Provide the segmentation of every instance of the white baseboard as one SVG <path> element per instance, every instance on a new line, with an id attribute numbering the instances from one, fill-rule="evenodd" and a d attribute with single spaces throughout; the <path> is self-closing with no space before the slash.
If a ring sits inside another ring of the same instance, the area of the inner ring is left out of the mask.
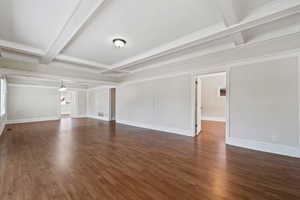
<path id="1" fill-rule="evenodd" d="M 105 121 L 109 121 L 109 118 L 107 117 L 101 117 L 92 115 L 88 115 L 85 117 L 89 118 L 101 120 Z"/>
<path id="2" fill-rule="evenodd" d="M 0 127 L 0 136 L 3 134 L 6 126 L 6 123 L 4 121 Z"/>
<path id="3" fill-rule="evenodd" d="M 88 116 L 86 115 L 73 115 L 75 116 L 71 115 L 71 118 L 88 118 Z"/>
<path id="4" fill-rule="evenodd" d="M 143 128 L 155 130 L 166 132 L 173 133 L 181 135 L 190 136 L 194 136 L 194 134 L 192 130 L 175 129 L 173 128 L 160 126 L 152 125 L 143 123 L 129 122 L 131 121 L 121 120 L 117 120 L 117 123 L 125 124 L 128 125 Z"/>
<path id="5" fill-rule="evenodd" d="M 38 118 L 22 119 L 12 120 L 8 120 L 4 123 L 8 124 L 12 124 L 23 123 L 35 122 L 48 121 L 59 120 L 60 118 L 56 116 L 54 117 L 44 117 Z"/>
<path id="6" fill-rule="evenodd" d="M 226 122 L 226 118 L 222 117 L 212 117 L 202 116 L 201 120 L 202 119 L 203 120 L 210 121 L 225 122 Z"/>
<path id="7" fill-rule="evenodd" d="M 256 150 L 266 152 L 283 155 L 287 156 L 300 158 L 300 148 L 287 146 L 285 145 L 269 143 L 256 141 L 251 140 L 243 139 L 229 137 L 227 138 L 226 139 L 226 144 L 241 147 Z"/>

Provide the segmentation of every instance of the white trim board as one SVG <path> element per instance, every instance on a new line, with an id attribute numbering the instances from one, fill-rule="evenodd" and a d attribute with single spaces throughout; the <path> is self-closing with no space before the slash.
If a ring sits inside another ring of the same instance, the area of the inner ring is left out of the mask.
<path id="1" fill-rule="evenodd" d="M 4 122 L 2 122 L 2 125 L 0 127 L 0 137 L 3 135 L 6 127 L 6 123 Z"/>
<path id="2" fill-rule="evenodd" d="M 91 115 L 87 115 L 86 117 L 88 118 L 100 120 L 107 121 L 109 121 L 109 118 L 107 117 L 103 117 Z"/>
<path id="3" fill-rule="evenodd" d="M 24 119 L 10 120 L 6 120 L 5 124 L 6 123 L 7 124 L 14 124 L 23 123 L 38 122 L 47 121 L 60 120 L 60 118 L 56 116 L 54 117 L 49 117 L 33 118 Z"/>
<path id="4" fill-rule="evenodd" d="M 136 127 L 148 129 L 160 131 L 165 132 L 177 134 L 186 136 L 190 136 L 193 137 L 194 135 L 194 134 L 193 130 L 189 130 L 179 129 L 167 127 L 154 125 L 143 123 L 138 122 L 134 122 L 123 120 L 116 120 L 117 123 L 123 124 Z"/>
<path id="5" fill-rule="evenodd" d="M 88 116 L 86 115 L 76 115 L 72 116 L 71 114 L 71 118 L 75 118 L 73 119 L 80 118 L 88 118 Z"/>
<path id="6" fill-rule="evenodd" d="M 293 157 L 300 158 L 300 148 L 296 147 L 292 147 L 280 144 L 275 144 L 264 142 L 250 140 L 237 138 L 229 137 L 227 137 L 226 140 L 226 144 L 254 150 L 266 152 L 271 153 L 288 156 Z"/>
<path id="7" fill-rule="evenodd" d="M 202 116 L 202 120 L 211 121 L 222 122 L 226 122 L 226 117 L 214 117 Z"/>

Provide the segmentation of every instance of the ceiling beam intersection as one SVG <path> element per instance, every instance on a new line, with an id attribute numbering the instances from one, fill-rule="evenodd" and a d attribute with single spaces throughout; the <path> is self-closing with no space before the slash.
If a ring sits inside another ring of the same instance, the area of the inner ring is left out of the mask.
<path id="1" fill-rule="evenodd" d="M 58 55 L 66 46 L 72 39 L 82 28 L 102 4 L 103 4 L 104 0 L 80 0 L 78 4 L 69 19 L 66 23 L 58 36 L 50 46 L 41 60 L 41 63 L 46 64 L 48 64 L 54 60 Z"/>
<path id="2" fill-rule="evenodd" d="M 239 23 L 240 21 L 236 10 L 238 5 L 235 5 L 238 3 L 233 1 L 235 0 L 218 0 L 220 9 L 221 10 L 225 26 L 228 27 L 232 26 Z M 243 31 L 240 31 L 233 34 L 232 35 L 235 45 L 237 46 L 245 43 L 245 38 L 242 32 Z"/>

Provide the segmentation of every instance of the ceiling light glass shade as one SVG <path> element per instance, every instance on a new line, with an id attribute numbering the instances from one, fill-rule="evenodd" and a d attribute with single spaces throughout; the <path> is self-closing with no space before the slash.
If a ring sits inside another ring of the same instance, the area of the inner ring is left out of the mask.
<path id="1" fill-rule="evenodd" d="M 64 85 L 62 80 L 60 88 L 58 90 L 61 92 L 68 90 L 67 89 Z"/>
<path id="2" fill-rule="evenodd" d="M 113 43 L 116 47 L 121 48 L 125 46 L 127 42 L 123 39 L 118 38 L 116 39 L 115 40 L 114 38 Z"/>
<path id="3" fill-rule="evenodd" d="M 68 89 L 64 86 L 61 86 L 59 89 L 60 92 L 66 91 Z"/>

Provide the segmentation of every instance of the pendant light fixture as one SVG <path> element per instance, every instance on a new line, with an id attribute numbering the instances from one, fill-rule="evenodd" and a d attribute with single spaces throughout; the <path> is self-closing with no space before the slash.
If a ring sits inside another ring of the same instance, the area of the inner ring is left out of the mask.
<path id="1" fill-rule="evenodd" d="M 63 81 L 61 81 L 61 85 L 59 89 L 57 89 L 61 92 L 68 90 L 67 89 L 65 85 L 64 86 Z"/>

